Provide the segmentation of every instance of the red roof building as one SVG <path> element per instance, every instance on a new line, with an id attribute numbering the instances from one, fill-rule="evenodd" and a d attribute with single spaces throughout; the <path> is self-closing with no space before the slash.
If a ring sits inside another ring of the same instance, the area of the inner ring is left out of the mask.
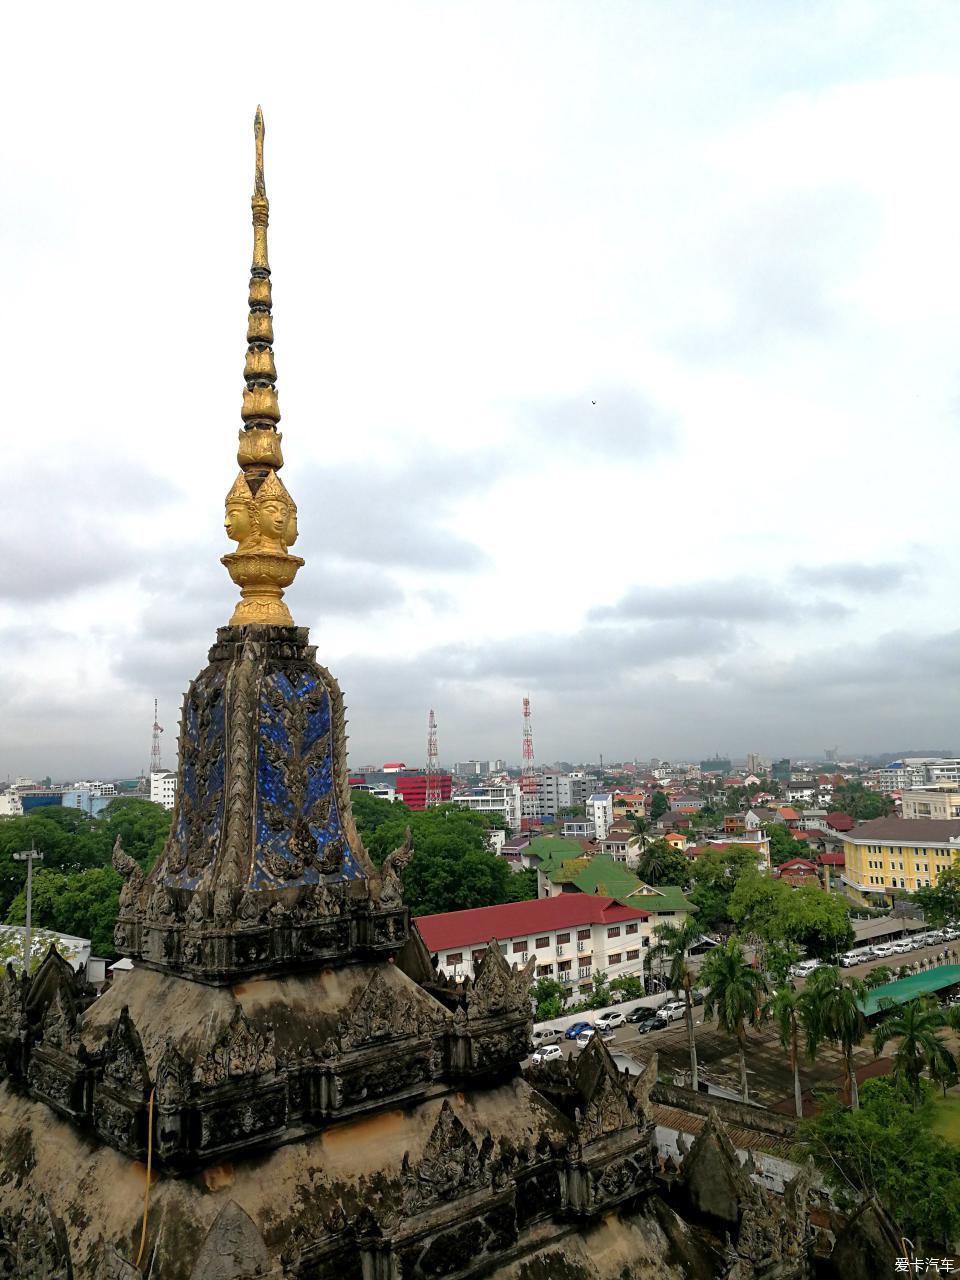
<path id="1" fill-rule="evenodd" d="M 602 970 L 609 978 L 628 974 L 643 977 L 643 958 L 652 941 L 655 919 L 646 911 L 624 906 L 611 897 L 597 894 L 578 893 L 467 910 L 417 917 L 415 922 L 428 949 L 437 954 L 439 967 L 450 977 L 473 977 L 489 942 L 495 938 L 509 961 L 522 966 L 534 961 L 536 977 L 553 979 L 582 992 L 591 989 L 593 971 Z"/>
<path id="2" fill-rule="evenodd" d="M 844 832 L 851 831 L 856 824 L 853 818 L 846 814 L 840 811 L 833 811 L 828 813 L 825 820 L 828 826 L 834 830 L 840 832 Z"/>

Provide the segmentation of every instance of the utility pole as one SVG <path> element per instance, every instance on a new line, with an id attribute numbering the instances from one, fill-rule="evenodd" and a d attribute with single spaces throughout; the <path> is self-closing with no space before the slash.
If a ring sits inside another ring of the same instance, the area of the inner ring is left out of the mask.
<path id="1" fill-rule="evenodd" d="M 12 856 L 15 861 L 25 861 L 27 865 L 26 906 L 26 913 L 24 935 L 24 973 L 28 975 L 31 950 L 32 879 L 33 873 L 33 863 L 36 859 L 42 862 L 44 855 L 32 846 L 29 850 L 14 852 Z"/>

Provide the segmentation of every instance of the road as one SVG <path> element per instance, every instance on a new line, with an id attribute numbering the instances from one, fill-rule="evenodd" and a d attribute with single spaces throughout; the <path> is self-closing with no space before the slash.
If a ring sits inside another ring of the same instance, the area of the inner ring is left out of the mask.
<path id="1" fill-rule="evenodd" d="M 644 1064 L 657 1052 L 662 1075 L 690 1067 L 685 1021 L 681 1019 L 664 1028 L 642 1034 L 630 1023 L 616 1030 L 608 1044 L 611 1049 L 625 1053 Z M 792 1074 L 772 1027 L 750 1034 L 748 1074 L 751 1078 L 751 1091 L 769 1105 L 792 1093 Z M 694 1008 L 699 1063 L 704 1077 L 733 1088 L 738 1087 L 739 1071 L 735 1045 L 730 1038 L 717 1031 L 712 1020 L 704 1024 L 702 1005 Z M 843 976 L 863 979 L 870 970 L 883 963 L 895 971 L 898 966 L 928 957 L 935 958 L 947 947 L 960 947 L 960 943 L 940 944 L 840 970 Z M 814 1066 L 803 1066 L 804 1085 L 838 1077 L 843 1069 L 838 1053 L 824 1045 Z M 560 1043 L 564 1056 L 569 1057 L 581 1052 L 575 1042 L 561 1038 Z M 584 1013 L 583 1021 L 592 1021 L 590 1013 Z M 802 988 L 805 980 L 797 979 L 797 987 Z M 867 1053 L 863 1060 L 872 1060 L 872 1054 Z"/>

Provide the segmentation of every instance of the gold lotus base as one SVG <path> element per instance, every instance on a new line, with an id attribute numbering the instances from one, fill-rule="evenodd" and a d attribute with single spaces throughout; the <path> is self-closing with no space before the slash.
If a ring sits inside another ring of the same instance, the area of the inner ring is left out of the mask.
<path id="1" fill-rule="evenodd" d="M 241 588 L 241 597 L 230 620 L 231 627 L 247 624 L 294 626 L 293 620 L 288 608 L 282 601 L 283 589 L 291 584 L 299 568 L 303 566 L 304 560 L 281 551 L 258 550 L 247 552 L 239 551 L 222 557 L 222 562 L 227 568 L 233 581 Z"/>

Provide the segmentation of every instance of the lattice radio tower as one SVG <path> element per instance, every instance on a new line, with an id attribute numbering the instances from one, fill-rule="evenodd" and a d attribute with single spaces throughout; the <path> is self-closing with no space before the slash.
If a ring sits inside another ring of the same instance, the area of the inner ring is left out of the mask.
<path id="1" fill-rule="evenodd" d="M 426 786 L 425 806 L 429 808 L 440 804 L 442 800 L 438 761 L 438 749 L 437 724 L 434 710 L 430 709 L 428 719 Z"/>
<path id="2" fill-rule="evenodd" d="M 523 702 L 522 758 L 521 789 L 521 828 L 526 829 L 532 826 L 539 826 L 541 822 L 541 814 L 538 785 L 535 772 L 532 727 L 529 697 L 525 696 Z"/>
<path id="3" fill-rule="evenodd" d="M 163 730 L 158 721 L 158 704 L 155 698 L 155 710 L 154 721 L 152 729 L 152 743 L 150 769 L 151 774 L 162 771 L 161 752 L 161 736 Z"/>

